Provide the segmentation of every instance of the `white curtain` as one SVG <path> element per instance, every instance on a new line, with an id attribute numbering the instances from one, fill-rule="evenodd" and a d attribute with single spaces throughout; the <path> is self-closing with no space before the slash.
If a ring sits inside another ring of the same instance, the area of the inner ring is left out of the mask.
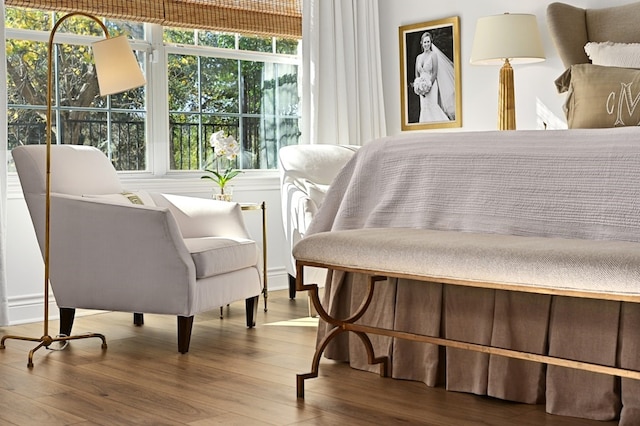
<path id="1" fill-rule="evenodd" d="M 0 91 L 0 117 L 4 117 L 0 122 L 0 155 L 0 326 L 4 325 L 8 325 L 8 311 L 6 274 L 6 214 L 7 192 L 7 130 L 6 126 L 7 108 L 7 100 L 6 83 Z M 4 34 L 5 30 L 4 23 L 4 2 L 0 2 L 0 16 L 2 19 L 0 23 L 0 55 L 0 73 L 1 81 L 6 81 L 6 76 L 5 39 Z"/>
<path id="2" fill-rule="evenodd" d="M 303 0 L 302 18 L 303 22 L 302 117 L 302 143 L 319 144 L 362 145 L 369 141 L 386 135 L 381 68 L 378 3 L 370 0 Z"/>

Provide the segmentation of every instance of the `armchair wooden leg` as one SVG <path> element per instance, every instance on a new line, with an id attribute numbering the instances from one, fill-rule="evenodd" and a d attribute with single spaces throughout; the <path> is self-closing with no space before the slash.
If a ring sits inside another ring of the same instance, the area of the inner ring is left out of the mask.
<path id="1" fill-rule="evenodd" d="M 245 303 L 246 307 L 246 319 L 247 327 L 250 328 L 254 327 L 256 324 L 257 310 L 259 302 L 259 296 L 254 296 L 256 297 L 247 298 Z"/>
<path id="2" fill-rule="evenodd" d="M 60 321 L 59 328 L 59 335 L 70 336 L 71 334 L 75 316 L 75 308 L 59 308 Z"/>
<path id="3" fill-rule="evenodd" d="M 142 313 L 134 313 L 133 316 L 133 322 L 135 326 L 140 326 L 144 325 L 144 314 Z"/>
<path id="4" fill-rule="evenodd" d="M 296 295 L 296 278 L 293 276 L 289 274 L 288 276 L 289 280 L 288 279 L 289 289 L 289 298 L 291 299 L 295 299 Z"/>
<path id="5" fill-rule="evenodd" d="M 178 346 L 179 352 L 183 354 L 188 352 L 190 343 L 190 339 L 191 335 L 194 316 L 186 317 L 178 316 Z"/>

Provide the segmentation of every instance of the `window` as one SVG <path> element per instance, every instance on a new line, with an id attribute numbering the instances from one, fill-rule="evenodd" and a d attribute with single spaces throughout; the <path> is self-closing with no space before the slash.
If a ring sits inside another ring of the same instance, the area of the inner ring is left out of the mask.
<path id="1" fill-rule="evenodd" d="M 58 30 L 53 58 L 52 105 L 52 142 L 59 143 L 93 145 L 104 151 L 119 170 L 143 170 L 147 167 L 146 160 L 145 127 L 146 123 L 145 90 L 141 88 L 104 98 L 100 97 L 89 46 L 98 36 L 103 37 L 103 30 L 94 22 L 81 17 L 68 19 Z M 8 149 L 21 144 L 46 144 L 47 64 L 48 34 L 56 20 L 56 14 L 31 10 L 6 8 L 7 45 Z M 143 33 L 143 25 L 114 21 L 106 21 L 107 28 L 116 33 L 124 33 L 132 37 Z M 138 51 L 140 62 L 144 67 L 143 55 Z"/>
<path id="2" fill-rule="evenodd" d="M 53 79 L 52 140 L 57 143 L 94 145 L 106 153 L 119 171 L 158 173 L 203 170 L 214 155 L 207 139 L 212 133 L 221 130 L 234 136 L 241 144 L 241 153 L 235 166 L 244 169 L 277 169 L 277 152 L 281 146 L 299 143 L 298 41 L 268 37 L 252 37 L 220 32 L 164 28 L 159 25 L 109 20 L 103 20 L 112 34 L 126 33 L 147 77 L 147 86 L 104 98 L 99 95 L 89 47 L 92 42 L 103 37 L 102 31 L 96 23 L 83 17 L 66 21 L 56 34 Z M 53 12 L 6 7 L 8 121 L 9 149 L 21 144 L 46 144 L 47 48 L 49 33 L 59 15 Z"/>
<path id="3" fill-rule="evenodd" d="M 299 131 L 298 59 L 297 55 L 298 41 L 259 37 L 251 37 L 206 31 L 172 29 L 164 29 L 164 40 L 167 52 L 168 91 L 169 95 L 170 170 L 196 170 L 204 168 L 211 160 L 213 153 L 208 141 L 211 134 L 220 130 L 235 137 L 240 142 L 241 152 L 234 167 L 245 169 L 273 169 L 277 167 L 277 154 L 279 147 L 298 143 Z"/>

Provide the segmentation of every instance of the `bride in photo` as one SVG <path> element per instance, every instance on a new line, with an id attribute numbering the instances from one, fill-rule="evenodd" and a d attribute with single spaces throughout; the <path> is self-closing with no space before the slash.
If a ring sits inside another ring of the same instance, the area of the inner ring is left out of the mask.
<path id="1" fill-rule="evenodd" d="M 439 49 L 434 45 L 431 33 L 427 31 L 423 33 L 420 40 L 422 51 L 416 58 L 415 67 L 415 79 L 413 83 L 414 93 L 420 97 L 420 111 L 419 122 L 438 122 L 455 120 L 455 91 L 453 62 Z"/>

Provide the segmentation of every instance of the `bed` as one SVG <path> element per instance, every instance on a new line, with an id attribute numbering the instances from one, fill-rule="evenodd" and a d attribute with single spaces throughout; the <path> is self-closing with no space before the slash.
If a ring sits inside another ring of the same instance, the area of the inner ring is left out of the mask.
<path id="1" fill-rule="evenodd" d="M 617 7 L 587 10 L 555 2 L 548 7 L 548 25 L 567 70 L 556 82 L 559 89 L 568 91 L 567 114 L 570 130 L 401 135 L 376 141 L 362 148 L 337 176 L 307 233 L 373 227 L 406 227 L 560 237 L 640 241 L 640 207 L 636 201 L 640 192 L 640 153 L 634 146 L 640 135 L 638 128 L 581 130 L 577 128 L 612 127 L 635 124 L 632 107 L 625 116 L 606 102 L 612 90 L 621 88 L 617 78 L 635 78 L 635 69 L 596 60 L 590 65 L 588 56 L 573 54 L 588 42 L 633 42 L 640 3 Z M 615 366 L 621 364 L 637 370 L 640 366 L 637 354 L 640 349 L 640 308 L 639 304 L 465 288 L 434 283 L 430 286 L 399 278 L 378 289 L 369 312 L 360 321 L 365 324 L 431 335 L 444 335 L 473 343 L 487 344 Z M 433 386 L 531 404 L 544 404 L 548 413 L 601 420 L 620 418 L 620 425 L 640 424 L 640 382 L 518 360 L 374 335 L 372 339 L 377 356 L 390 356 L 392 378 L 421 381 Z M 327 279 L 323 305 L 333 316 L 349 316 L 360 303 L 365 292 L 366 277 L 352 273 L 333 272 Z M 368 365 L 366 353 L 359 341 L 344 333 L 325 349 L 326 358 L 349 362 L 352 367 L 376 372 L 379 367 Z M 328 333 L 331 327 L 321 321 L 318 331 L 318 342 Z M 589 108 L 600 95 L 602 108 Z M 587 198 L 575 203 L 572 197 L 589 193 Z M 623 70 L 624 77 L 609 75 Z"/>

